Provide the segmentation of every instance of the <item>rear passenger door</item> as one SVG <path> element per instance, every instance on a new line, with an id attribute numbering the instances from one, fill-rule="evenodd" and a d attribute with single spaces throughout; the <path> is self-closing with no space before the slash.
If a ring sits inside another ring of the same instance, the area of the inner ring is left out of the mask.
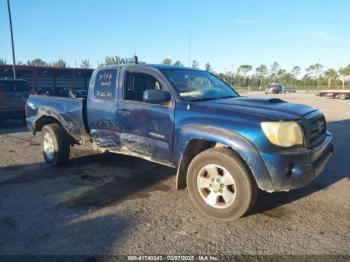
<path id="1" fill-rule="evenodd" d="M 94 72 L 94 74 L 91 78 L 89 88 L 87 106 L 87 118 L 91 136 L 95 144 L 101 147 L 104 147 L 112 149 L 117 149 L 119 140 L 118 133 L 118 122 L 117 105 L 118 93 L 117 91 L 118 81 L 117 81 L 119 72 L 118 68 L 106 68 Z"/>
<path id="2" fill-rule="evenodd" d="M 161 74 L 149 69 L 132 69 L 128 68 L 123 73 L 123 77 L 122 88 L 120 88 L 120 98 L 118 104 L 118 116 L 119 126 L 121 134 L 122 150 L 141 155 L 152 160 L 166 164 L 171 164 L 172 160 L 172 142 L 173 132 L 174 110 L 174 101 L 172 100 L 165 104 L 157 104 L 145 103 L 143 100 L 143 94 L 146 89 L 154 89 L 169 91 Z"/>

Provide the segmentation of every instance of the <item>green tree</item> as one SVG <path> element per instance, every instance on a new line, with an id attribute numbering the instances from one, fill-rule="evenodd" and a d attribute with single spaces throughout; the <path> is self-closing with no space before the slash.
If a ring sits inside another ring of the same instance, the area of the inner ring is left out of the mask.
<path id="1" fill-rule="evenodd" d="M 106 56 L 105 59 L 104 66 L 109 66 L 114 65 L 121 64 L 121 60 L 119 56 Z"/>
<path id="2" fill-rule="evenodd" d="M 174 64 L 174 66 L 183 67 L 184 66 L 180 60 L 177 60 Z"/>
<path id="3" fill-rule="evenodd" d="M 294 79 L 294 84 L 295 86 L 298 80 L 298 76 L 299 76 L 301 72 L 301 68 L 299 66 L 295 66 L 291 69 L 293 70 L 291 71 L 293 75 Z"/>
<path id="4" fill-rule="evenodd" d="M 83 68 L 91 68 L 91 67 L 90 63 L 88 59 L 83 59 L 81 62 L 80 67 Z"/>
<path id="5" fill-rule="evenodd" d="M 46 62 L 39 58 L 37 58 L 31 61 L 30 60 L 26 63 L 29 65 L 34 66 L 46 66 L 47 64 Z"/>
<path id="6" fill-rule="evenodd" d="M 212 70 L 212 68 L 209 62 L 208 61 L 205 65 L 205 70 L 209 72 L 213 71 Z"/>
<path id="7" fill-rule="evenodd" d="M 279 69 L 277 73 L 278 79 L 279 79 L 284 76 L 287 72 L 285 69 Z"/>
<path id="8" fill-rule="evenodd" d="M 292 74 L 293 74 L 295 79 L 297 79 L 299 75 L 301 72 L 301 68 L 298 66 L 294 66 L 292 69 Z"/>
<path id="9" fill-rule="evenodd" d="M 192 64 L 192 68 L 199 68 L 199 63 L 195 60 L 193 60 Z"/>
<path id="10" fill-rule="evenodd" d="M 51 65 L 54 67 L 66 68 L 67 66 L 66 62 L 62 59 L 60 59 L 58 60 L 53 62 Z"/>
<path id="11" fill-rule="evenodd" d="M 324 72 L 324 76 L 328 81 L 328 87 L 329 89 L 331 85 L 331 81 L 336 79 L 338 75 L 336 70 L 331 68 L 329 69 Z"/>
<path id="12" fill-rule="evenodd" d="M 267 69 L 266 65 L 262 64 L 260 66 L 255 69 L 256 75 L 260 81 L 259 85 L 261 86 L 263 85 L 263 81 L 266 77 L 268 73 L 268 69 Z"/>
<path id="13" fill-rule="evenodd" d="M 244 86 L 246 86 L 247 76 L 247 74 L 251 71 L 253 67 L 251 65 L 243 64 L 245 65 L 240 65 L 238 69 L 238 73 L 243 75 L 244 81 Z"/>
<path id="14" fill-rule="evenodd" d="M 293 83 L 294 79 L 294 75 L 293 74 L 282 69 L 282 71 L 279 76 L 279 82 L 285 85 L 291 85 L 289 84 Z"/>
<path id="15" fill-rule="evenodd" d="M 270 78 L 274 80 L 274 81 L 278 81 L 278 73 L 280 69 L 280 65 L 275 61 L 270 67 Z"/>
<path id="16" fill-rule="evenodd" d="M 350 74 L 350 64 L 346 67 L 341 67 L 338 71 L 340 76 L 341 76 L 342 86 L 343 90 L 345 87 L 345 82 L 348 76 L 349 78 Z"/>
<path id="17" fill-rule="evenodd" d="M 170 65 L 172 64 L 172 60 L 169 58 L 165 58 L 161 63 L 161 64 L 165 64 Z"/>
<path id="18" fill-rule="evenodd" d="M 319 88 L 319 85 L 320 77 L 322 73 L 323 66 L 321 64 L 317 63 L 312 65 L 311 65 L 305 69 L 309 76 L 310 76 L 317 81 L 317 88 Z"/>
<path id="19" fill-rule="evenodd" d="M 0 59 L 0 64 L 3 65 L 7 64 L 7 61 L 5 59 L 1 58 Z"/>
<path id="20" fill-rule="evenodd" d="M 134 62 L 134 60 L 133 58 L 129 58 L 123 57 L 125 58 L 118 56 L 106 56 L 105 59 L 105 64 L 104 62 L 103 66 L 108 66 L 122 64 L 130 64 Z M 140 64 L 145 62 L 143 62 L 139 61 Z"/>

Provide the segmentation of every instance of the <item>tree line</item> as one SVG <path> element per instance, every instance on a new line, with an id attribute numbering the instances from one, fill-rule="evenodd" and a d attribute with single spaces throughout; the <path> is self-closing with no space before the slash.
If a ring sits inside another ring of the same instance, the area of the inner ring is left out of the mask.
<path id="1" fill-rule="evenodd" d="M 295 66 L 289 71 L 282 68 L 278 62 L 274 62 L 269 66 L 262 64 L 256 68 L 248 64 L 238 65 L 236 71 L 219 72 L 215 72 L 209 62 L 204 65 L 204 69 L 215 74 L 227 83 L 238 88 L 244 88 L 261 89 L 270 83 L 279 83 L 285 85 L 303 89 L 312 88 L 332 88 L 330 87 L 343 88 L 350 87 L 350 64 L 346 66 L 337 69 L 333 68 L 326 68 L 318 62 L 303 69 L 299 66 Z M 63 67 L 61 68 L 69 67 L 67 63 L 62 59 L 56 61 L 48 62 L 38 58 L 32 60 L 28 60 L 27 63 L 17 62 L 18 65 L 42 66 Z M 103 62 L 97 62 L 97 67 L 102 67 L 120 64 L 128 64 L 134 62 L 134 58 L 115 56 L 106 56 Z M 185 65 L 179 60 L 174 60 L 166 58 L 161 61 L 162 64 L 172 65 L 182 67 Z M 79 68 L 92 68 L 93 66 L 88 59 L 84 59 L 79 62 Z M 191 66 L 193 68 L 200 68 L 199 62 L 193 59 Z M 7 64 L 5 59 L 0 59 L 0 64 Z M 145 63 L 142 60 L 138 63 Z M 77 63 L 74 67 L 78 67 Z"/>
<path id="2" fill-rule="evenodd" d="M 299 66 L 294 66 L 290 71 L 283 69 L 276 61 L 269 66 L 262 64 L 254 69 L 252 65 L 247 65 L 247 64 L 238 66 L 236 72 L 219 73 L 218 76 L 225 81 L 240 87 L 251 87 L 260 89 L 270 83 L 276 82 L 285 85 L 303 89 L 314 88 L 321 89 L 319 88 L 343 87 L 341 88 L 349 87 L 350 75 L 350 64 L 344 67 L 340 67 L 339 69 L 329 68 L 325 69 L 320 63 L 315 63 L 303 69 Z"/>
<path id="3" fill-rule="evenodd" d="M 340 67 L 338 70 L 333 68 L 324 69 L 324 66 L 319 63 L 313 64 L 303 69 L 299 66 L 295 66 L 289 71 L 282 68 L 278 62 L 274 62 L 269 66 L 262 64 L 255 68 L 251 65 L 247 64 L 239 65 L 236 71 L 218 72 L 220 73 L 214 71 L 209 62 L 204 65 L 204 69 L 213 73 L 230 85 L 242 88 L 246 88 L 261 89 L 270 83 L 279 83 L 285 85 L 303 89 L 312 88 L 320 89 L 320 88 L 343 87 L 341 88 L 350 87 L 350 64 L 344 67 Z M 173 63 L 171 59 L 166 58 L 160 63 L 165 64 L 171 64 L 177 66 L 184 66 L 178 59 Z M 199 68 L 199 64 L 195 59 L 192 63 L 192 68 Z"/>
<path id="4" fill-rule="evenodd" d="M 47 62 L 40 58 L 35 58 L 37 59 L 29 60 L 25 63 L 21 62 L 23 61 L 19 61 L 15 64 L 19 65 L 38 66 L 47 66 L 65 68 L 70 67 L 67 62 L 66 62 L 62 59 L 56 60 L 58 61 Z M 129 64 L 134 62 L 134 58 L 115 56 L 106 56 L 103 62 L 97 62 L 97 67 L 99 68 L 113 65 L 124 64 Z M 76 62 L 75 67 L 86 68 L 93 68 L 93 66 L 88 59 L 82 59 L 79 64 L 79 66 Z M 0 65 L 3 64 L 7 64 L 6 60 L 2 58 L 0 58 Z M 146 62 L 140 61 L 137 62 L 144 64 Z"/>

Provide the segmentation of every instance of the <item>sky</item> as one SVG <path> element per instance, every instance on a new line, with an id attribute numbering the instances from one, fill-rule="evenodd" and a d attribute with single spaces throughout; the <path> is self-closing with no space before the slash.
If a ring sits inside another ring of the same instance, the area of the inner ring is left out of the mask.
<path id="1" fill-rule="evenodd" d="M 24 62 L 38 57 L 49 62 L 62 58 L 71 66 L 79 66 L 82 59 L 88 59 L 93 66 L 104 61 L 105 56 L 131 57 L 136 53 L 140 60 L 150 63 L 159 63 L 165 58 L 170 58 L 174 61 L 180 60 L 186 67 L 193 58 L 198 61 L 202 69 L 208 61 L 216 72 L 236 71 L 240 64 L 249 64 L 256 67 L 262 64 L 271 65 L 275 60 L 285 69 L 289 70 L 297 64 L 303 68 L 318 62 L 327 67 L 337 68 L 350 64 L 350 0 L 344 0 L 222 0 L 218 1 L 200 0 L 178 0 L 174 1 L 156 0 L 11 0 L 11 4 L 15 45 L 17 60 Z M 11 63 L 10 35 L 7 12 L 6 0 L 0 0 L 0 57 Z"/>

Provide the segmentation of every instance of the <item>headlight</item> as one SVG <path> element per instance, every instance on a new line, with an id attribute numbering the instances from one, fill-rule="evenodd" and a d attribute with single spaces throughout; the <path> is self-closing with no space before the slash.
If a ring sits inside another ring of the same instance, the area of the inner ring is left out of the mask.
<path id="1" fill-rule="evenodd" d="M 303 134 L 301 129 L 298 123 L 294 121 L 288 121 L 286 122 L 262 122 L 261 127 L 265 135 L 272 144 L 283 147 L 291 147 L 297 145 L 303 145 Z"/>

